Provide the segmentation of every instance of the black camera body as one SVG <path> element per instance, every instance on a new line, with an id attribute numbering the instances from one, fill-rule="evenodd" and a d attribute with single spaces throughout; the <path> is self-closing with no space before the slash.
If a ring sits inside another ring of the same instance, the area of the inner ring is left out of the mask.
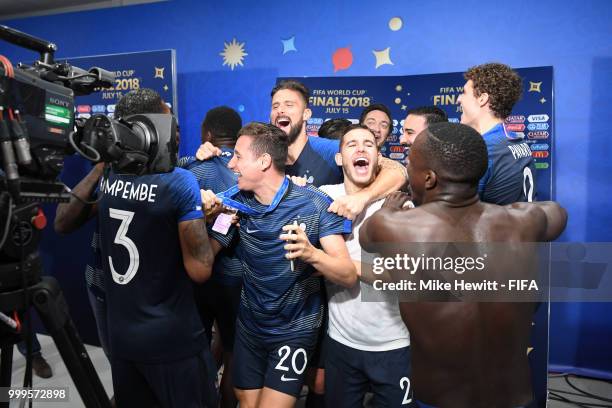
<path id="1" fill-rule="evenodd" d="M 114 74 L 99 67 L 92 67 L 87 71 L 64 62 L 54 62 L 55 45 L 0 24 L 0 40 L 39 52 L 40 58 L 31 65 L 18 64 L 15 68 L 6 57 L 0 55 L 0 262 L 5 261 L 5 255 L 14 260 L 20 252 L 31 253 L 37 246 L 41 234 L 33 226 L 45 224 L 32 222 L 39 210 L 37 204 L 41 202 L 67 202 L 70 198 L 69 188 L 57 180 L 63 168 L 65 156 L 77 152 L 94 163 L 109 162 L 114 172 L 136 174 L 171 172 L 176 165 L 178 156 L 176 119 L 170 114 L 144 114 L 115 119 L 97 114 L 85 121 L 75 120 L 74 95 L 86 95 L 114 84 Z"/>
<path id="2" fill-rule="evenodd" d="M 63 160 L 66 155 L 72 153 L 68 137 L 74 126 L 74 94 L 73 90 L 62 85 L 41 79 L 39 75 L 22 69 L 16 69 L 13 77 L 4 82 L 9 85 L 0 99 L 0 106 L 10 106 L 20 112 L 21 120 L 25 125 L 29 140 L 29 145 L 32 158 L 31 163 L 19 163 L 19 174 L 44 180 L 55 180 L 63 168 Z"/>

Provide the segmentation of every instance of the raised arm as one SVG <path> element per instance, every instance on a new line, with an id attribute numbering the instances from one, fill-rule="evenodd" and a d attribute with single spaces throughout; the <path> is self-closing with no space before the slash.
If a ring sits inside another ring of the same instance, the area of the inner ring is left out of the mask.
<path id="1" fill-rule="evenodd" d="M 289 259 L 299 259 L 310 264 L 327 279 L 339 285 L 347 287 L 351 287 L 357 282 L 357 275 L 355 266 L 350 258 L 344 239 L 341 234 L 328 235 L 320 238 L 321 249 L 316 248 L 311 244 L 303 230 L 298 225 L 287 225 L 283 227 L 284 232 L 279 238 L 288 241 L 284 248 L 288 251 L 286 257 Z"/>
<path id="2" fill-rule="evenodd" d="M 377 200 L 385 197 L 392 192 L 400 190 L 408 181 L 406 169 L 398 162 L 385 158 L 380 158 L 379 172 L 374 182 L 367 187 L 356 193 L 340 197 L 331 204 L 328 211 L 334 212 L 341 216 L 343 216 L 352 220 L 362 212 L 366 205 Z"/>
<path id="3" fill-rule="evenodd" d="M 183 221 L 178 224 L 179 235 L 184 265 L 189 277 L 194 281 L 200 283 L 204 282 L 210 277 L 214 260 L 214 256 L 208 236 L 204 218 L 200 218 L 186 221 Z"/>
<path id="4" fill-rule="evenodd" d="M 542 202 L 538 202 L 530 203 L 536 205 L 544 212 L 546 219 L 546 227 L 543 240 L 547 241 L 552 241 L 558 238 L 564 230 L 567 224 L 568 215 L 566 210 L 557 203 L 552 201 L 544 201 Z"/>
<path id="5" fill-rule="evenodd" d="M 57 233 L 66 234 L 76 230 L 91 218 L 97 213 L 97 204 L 87 204 L 82 201 L 90 201 L 97 184 L 103 174 L 104 163 L 98 163 L 92 169 L 77 185 L 72 191 L 73 195 L 68 203 L 62 203 L 57 206 L 54 228 Z M 73 196 L 77 195 L 81 200 Z"/>

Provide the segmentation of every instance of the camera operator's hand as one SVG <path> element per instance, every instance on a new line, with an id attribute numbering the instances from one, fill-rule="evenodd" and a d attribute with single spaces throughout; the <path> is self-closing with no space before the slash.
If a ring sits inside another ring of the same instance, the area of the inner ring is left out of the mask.
<path id="1" fill-rule="evenodd" d="M 209 160 L 211 158 L 215 156 L 219 156 L 222 152 L 218 147 L 216 147 L 209 142 L 205 142 L 205 143 L 201 145 L 198 149 L 196 153 L 196 158 L 201 161 Z"/>
<path id="2" fill-rule="evenodd" d="M 72 191 L 72 196 L 68 203 L 60 203 L 57 208 L 54 224 L 54 228 L 57 233 L 66 234 L 76 230 L 91 218 L 97 213 L 97 204 L 87 204 L 86 201 L 90 201 L 94 191 L 104 171 L 104 163 L 97 163 L 91 170 L 86 177 L 82 179 Z"/>

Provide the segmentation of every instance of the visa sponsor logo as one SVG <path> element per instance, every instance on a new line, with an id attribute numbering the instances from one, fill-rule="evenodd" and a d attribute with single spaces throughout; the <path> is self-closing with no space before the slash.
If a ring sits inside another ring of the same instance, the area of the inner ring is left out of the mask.
<path id="1" fill-rule="evenodd" d="M 399 160 L 400 160 L 404 159 L 405 155 L 403 153 L 399 153 L 395 152 L 394 153 L 390 153 L 389 156 L 390 159 Z"/>
<path id="2" fill-rule="evenodd" d="M 92 105 L 91 108 L 91 112 L 96 113 L 101 113 L 105 112 L 106 108 L 106 106 L 104 105 Z"/>
<path id="3" fill-rule="evenodd" d="M 110 104 L 106 106 L 107 111 L 110 113 L 114 113 L 115 111 L 115 106 L 117 105 L 113 104 Z"/>
<path id="4" fill-rule="evenodd" d="M 535 163 L 535 168 L 538 169 L 548 169 L 549 167 L 549 163 L 543 162 L 539 162 Z"/>
<path id="5" fill-rule="evenodd" d="M 525 116 L 521 115 L 512 115 L 506 118 L 506 123 L 510 123 L 508 124 L 515 123 L 524 123 L 525 121 Z"/>
<path id="6" fill-rule="evenodd" d="M 549 145 L 545 143 L 534 143 L 536 144 L 531 144 L 530 147 L 532 151 L 546 151 L 549 149 Z"/>
<path id="7" fill-rule="evenodd" d="M 547 139 L 549 136 L 549 132 L 545 131 L 535 131 L 531 132 L 528 132 L 527 137 L 530 139 Z"/>
<path id="8" fill-rule="evenodd" d="M 547 151 L 535 151 L 531 153 L 534 158 L 545 158 L 549 157 L 549 152 Z"/>
<path id="9" fill-rule="evenodd" d="M 506 127 L 507 130 L 514 132 L 521 132 L 525 130 L 525 125 L 523 124 L 508 124 Z"/>
<path id="10" fill-rule="evenodd" d="M 308 120 L 308 124 L 312 124 L 319 125 L 323 124 L 323 118 L 311 118 Z"/>
<path id="11" fill-rule="evenodd" d="M 546 114 L 536 114 L 534 115 L 529 115 L 527 119 L 529 123 L 530 122 L 546 122 L 549 120 L 549 116 Z"/>
<path id="12" fill-rule="evenodd" d="M 78 113 L 87 113 L 91 112 L 91 106 L 89 105 L 78 105 L 76 109 Z"/>
<path id="13" fill-rule="evenodd" d="M 394 135 L 389 135 L 386 140 L 391 143 L 397 143 L 399 139 L 399 135 L 398 135 L 392 134 Z"/>
<path id="14" fill-rule="evenodd" d="M 547 123 L 530 123 L 527 127 L 528 131 L 544 130 L 548 130 L 549 128 L 549 124 Z"/>
<path id="15" fill-rule="evenodd" d="M 460 123 L 460 118 L 448 118 L 448 122 L 453 123 Z"/>

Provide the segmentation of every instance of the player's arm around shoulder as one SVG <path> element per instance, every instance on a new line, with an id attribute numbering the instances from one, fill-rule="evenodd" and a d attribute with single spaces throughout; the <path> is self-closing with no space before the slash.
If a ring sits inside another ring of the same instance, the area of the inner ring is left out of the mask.
<path id="1" fill-rule="evenodd" d="M 537 241 L 552 241 L 558 238 L 564 230 L 567 224 L 568 215 L 566 210 L 557 203 L 552 201 L 541 201 L 543 202 L 521 203 L 516 203 L 506 206 L 523 220 L 526 226 L 527 230 L 535 235 Z"/>
<path id="2" fill-rule="evenodd" d="M 344 196 L 337 197 L 327 210 L 347 218 L 353 220 L 362 212 L 367 205 L 371 203 L 387 196 L 392 192 L 397 191 L 404 187 L 408 180 L 407 172 L 404 166 L 397 162 L 381 156 L 379 164 L 379 171 L 377 176 L 372 184 L 358 192 Z"/>

